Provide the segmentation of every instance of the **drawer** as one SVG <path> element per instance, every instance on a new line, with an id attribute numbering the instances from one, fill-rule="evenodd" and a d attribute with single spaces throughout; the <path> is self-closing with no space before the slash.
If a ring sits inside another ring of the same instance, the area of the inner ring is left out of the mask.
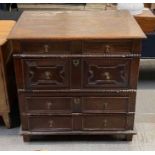
<path id="1" fill-rule="evenodd" d="M 65 114 L 80 113 L 81 111 L 81 97 L 56 97 L 51 95 L 51 94 L 47 96 L 46 95 L 42 93 L 41 94 L 33 93 L 35 94 L 24 95 L 24 93 L 23 93 L 19 95 L 19 100 L 21 104 L 20 105 L 20 109 L 22 113 L 38 114 L 42 113 L 43 114 Z"/>
<path id="2" fill-rule="evenodd" d="M 57 54 L 61 53 L 62 54 L 69 53 L 70 51 L 70 42 L 68 41 L 48 41 L 44 40 L 46 41 L 34 40 L 35 41 L 30 40 L 32 41 L 20 41 L 20 49 L 21 51 L 19 52 L 26 53 L 30 53 L 47 54 Z"/>
<path id="3" fill-rule="evenodd" d="M 70 75 L 69 68 L 69 62 L 67 58 L 52 58 L 50 59 L 22 59 L 23 63 L 21 64 L 23 64 L 24 84 L 27 89 L 50 89 L 65 88 L 69 88 L 69 79 Z"/>
<path id="4" fill-rule="evenodd" d="M 61 130 L 65 131 L 63 130 L 72 130 L 72 117 L 68 116 L 51 116 L 41 115 L 39 116 L 29 116 L 28 121 L 28 127 L 30 131 L 44 131 Z"/>
<path id="5" fill-rule="evenodd" d="M 19 92 L 19 101 L 20 109 L 21 113 L 40 114 L 40 113 L 45 114 L 62 114 L 81 113 L 85 114 L 92 113 L 127 113 L 132 112 L 132 114 L 135 110 L 135 101 L 136 93 L 134 92 L 108 92 L 102 93 L 104 92 L 96 93 L 88 93 L 84 92 L 74 93 L 74 97 L 72 92 L 66 92 L 68 93 L 60 92 L 54 93 L 48 92 L 44 91 L 46 92 L 32 93 L 27 93 Z"/>
<path id="6" fill-rule="evenodd" d="M 74 114 L 70 115 L 22 115 L 21 119 L 22 121 L 22 129 L 32 131 L 58 131 L 84 131 L 95 130 L 93 131 L 102 130 L 113 130 L 117 131 L 124 130 L 131 130 L 133 129 L 134 119 L 134 114 L 128 114 L 130 115 L 124 114 L 75 114 L 77 115 Z"/>
<path id="7" fill-rule="evenodd" d="M 136 88 L 137 86 L 138 75 L 139 63 L 139 59 L 125 58 L 83 58 L 83 79 L 84 77 L 83 83 L 83 87 L 86 88 L 99 88 L 103 89 L 110 88 L 108 89 L 116 88 L 120 89 L 121 88 Z M 134 75 L 134 78 L 131 76 Z"/>
<path id="8" fill-rule="evenodd" d="M 87 53 L 104 54 L 122 54 L 139 53 L 140 51 L 140 43 L 137 43 L 131 40 L 111 40 L 107 41 L 102 40 L 96 41 L 91 40 L 89 41 L 84 41 L 83 44 L 83 48 L 82 46 L 83 53 Z"/>
<path id="9" fill-rule="evenodd" d="M 78 112 L 85 113 L 125 113 L 129 111 L 131 111 L 129 104 L 133 105 L 134 101 L 132 102 L 130 97 L 112 97 L 114 96 L 108 97 L 40 97 L 42 96 L 37 97 L 31 96 L 33 97 L 24 97 L 23 95 L 23 99 L 20 100 L 24 100 L 24 105 L 22 105 L 22 110 L 23 112 L 34 113 L 41 113 L 39 112 L 46 113 L 55 113 L 59 114 L 66 113 L 80 113 Z"/>
<path id="10" fill-rule="evenodd" d="M 137 85 L 138 76 L 139 68 L 139 58 L 117 58 L 111 57 L 113 58 L 97 57 L 77 57 L 73 58 L 69 57 L 57 57 L 45 58 L 39 57 L 35 58 L 31 58 L 27 57 L 21 59 L 20 57 L 13 59 L 15 60 L 16 82 L 17 80 L 18 89 L 38 89 L 42 90 L 71 89 L 89 89 L 87 88 L 96 89 L 124 89 L 124 88 L 129 89 L 136 89 Z M 134 78 L 131 76 L 134 75 Z"/>
<path id="11" fill-rule="evenodd" d="M 87 115 L 83 117 L 82 122 L 82 126 L 83 130 L 126 130 L 128 128 L 127 119 L 128 121 L 128 116 L 124 115 L 108 114 L 106 115 Z"/>
<path id="12" fill-rule="evenodd" d="M 33 113 L 36 112 L 42 112 L 59 113 L 72 113 L 72 98 L 70 97 L 25 97 L 25 101 L 26 111 L 29 112 Z"/>
<path id="13" fill-rule="evenodd" d="M 128 112 L 129 109 L 128 108 L 129 104 L 133 104 L 128 102 L 130 102 L 130 98 L 128 97 L 116 97 L 110 96 L 112 97 L 83 97 L 82 102 L 82 112 L 85 113 L 124 113 Z"/>

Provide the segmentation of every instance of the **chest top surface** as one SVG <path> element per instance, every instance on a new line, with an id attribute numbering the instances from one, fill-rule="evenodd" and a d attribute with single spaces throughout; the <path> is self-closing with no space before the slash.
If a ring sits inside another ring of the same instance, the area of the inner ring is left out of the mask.
<path id="1" fill-rule="evenodd" d="M 133 17 L 126 11 L 36 11 L 38 12 L 32 11 L 25 11 L 21 16 L 13 30 L 9 35 L 9 39 L 113 39 L 136 38 L 145 38 L 145 35 Z"/>

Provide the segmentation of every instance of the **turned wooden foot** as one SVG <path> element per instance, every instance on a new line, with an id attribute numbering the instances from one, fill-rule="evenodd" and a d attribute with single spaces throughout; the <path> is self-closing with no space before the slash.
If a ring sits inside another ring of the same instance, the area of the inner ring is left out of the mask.
<path id="1" fill-rule="evenodd" d="M 125 138 L 126 141 L 132 141 L 133 135 L 126 135 Z"/>
<path id="2" fill-rule="evenodd" d="M 32 140 L 31 139 L 29 135 L 23 135 L 23 138 L 24 142 L 28 142 Z"/>
<path id="3" fill-rule="evenodd" d="M 9 128 L 11 128 L 11 122 L 9 113 L 3 113 L 2 116 L 4 122 L 6 127 Z"/>

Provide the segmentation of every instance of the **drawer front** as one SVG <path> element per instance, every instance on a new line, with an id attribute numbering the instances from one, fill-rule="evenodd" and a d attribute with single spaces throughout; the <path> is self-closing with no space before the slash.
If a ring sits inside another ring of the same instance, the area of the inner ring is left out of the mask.
<path id="1" fill-rule="evenodd" d="M 25 130 L 34 131 L 38 132 L 36 131 L 64 131 L 68 130 L 73 131 L 86 131 L 93 130 L 91 131 L 104 130 L 113 130 L 117 131 L 124 130 L 131 130 L 133 129 L 134 119 L 134 115 L 132 114 L 128 115 L 124 114 L 80 114 L 76 115 L 72 114 L 74 115 L 27 115 L 22 115 L 21 120 L 22 118 L 22 128 Z"/>
<path id="2" fill-rule="evenodd" d="M 44 91 L 46 92 L 42 93 L 44 92 L 34 93 L 27 93 L 19 92 L 19 104 L 21 113 L 40 114 L 40 113 L 45 114 L 62 114 L 81 113 L 85 114 L 90 113 L 125 113 L 132 112 L 132 114 L 135 110 L 135 101 L 136 93 L 134 92 L 122 92 L 124 93 L 117 92 L 113 93 L 115 92 L 102 93 L 104 92 L 96 93 L 88 93 L 84 92 L 74 93 L 74 97 L 72 92 L 68 92 L 66 93 L 62 92 L 52 93 Z"/>
<path id="3" fill-rule="evenodd" d="M 68 116 L 29 116 L 28 121 L 28 126 L 29 130 L 34 131 L 44 131 L 61 130 L 72 130 L 72 117 Z"/>
<path id="4" fill-rule="evenodd" d="M 82 109 L 83 113 L 125 113 L 129 111 L 128 107 L 130 103 L 129 102 L 129 98 L 127 97 L 84 97 L 82 100 Z"/>
<path id="5" fill-rule="evenodd" d="M 130 40 L 112 40 L 106 41 L 102 40 L 100 41 L 84 41 L 83 44 L 83 53 L 87 53 L 104 54 L 126 54 L 135 53 L 139 53 L 140 49 L 140 43 L 137 44 Z"/>
<path id="6" fill-rule="evenodd" d="M 21 97 L 20 101 L 24 103 L 24 106 L 22 103 L 22 112 L 31 113 L 50 113 L 54 114 L 75 113 L 122 113 L 133 112 L 130 107 L 134 106 L 134 102 L 132 98 L 126 97 L 112 97 L 114 96 L 108 97 L 33 97 L 24 97 L 23 95 L 23 98 Z"/>
<path id="7" fill-rule="evenodd" d="M 87 115 L 83 117 L 82 124 L 83 130 L 126 130 L 127 128 L 127 117 L 122 115 Z"/>
<path id="8" fill-rule="evenodd" d="M 43 112 L 47 113 L 45 112 L 56 113 L 71 113 L 72 111 L 72 98 L 68 97 L 27 97 L 25 98 L 26 110 L 28 112 Z"/>
<path id="9" fill-rule="evenodd" d="M 83 60 L 83 65 L 84 63 L 83 76 L 84 80 L 83 85 L 84 88 L 108 88 L 112 89 L 113 88 L 136 88 L 137 84 L 138 74 L 138 60 L 133 60 L 129 58 L 119 59 L 121 58 L 86 58 L 84 59 Z M 130 77 L 133 73 L 135 77 L 135 81 Z"/>
<path id="10" fill-rule="evenodd" d="M 69 88 L 69 74 L 70 76 L 69 69 L 69 63 L 68 59 L 62 58 L 64 59 L 58 58 L 55 58 L 51 59 L 29 59 L 23 60 L 24 75 L 24 79 L 25 87 L 29 89 L 48 89 L 65 88 Z"/>
<path id="11" fill-rule="evenodd" d="M 31 53 L 46 54 L 57 54 L 61 53 L 61 54 L 65 53 L 69 53 L 70 51 L 70 42 L 68 41 L 39 41 L 36 40 L 32 41 L 21 41 L 20 44 L 20 49 L 22 53 Z"/>

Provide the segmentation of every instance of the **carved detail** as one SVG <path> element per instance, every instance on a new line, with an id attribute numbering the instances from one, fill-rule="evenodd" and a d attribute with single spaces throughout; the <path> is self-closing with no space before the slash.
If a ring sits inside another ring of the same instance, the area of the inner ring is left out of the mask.
<path id="1" fill-rule="evenodd" d="M 89 68 L 88 85 L 92 86 L 90 85 L 99 85 L 101 86 L 105 84 L 109 84 L 120 85 L 118 86 L 122 85 L 126 85 L 128 81 L 127 77 L 126 68 L 126 64 L 119 64 L 121 65 L 113 66 L 105 66 L 93 65 L 89 65 Z"/>

